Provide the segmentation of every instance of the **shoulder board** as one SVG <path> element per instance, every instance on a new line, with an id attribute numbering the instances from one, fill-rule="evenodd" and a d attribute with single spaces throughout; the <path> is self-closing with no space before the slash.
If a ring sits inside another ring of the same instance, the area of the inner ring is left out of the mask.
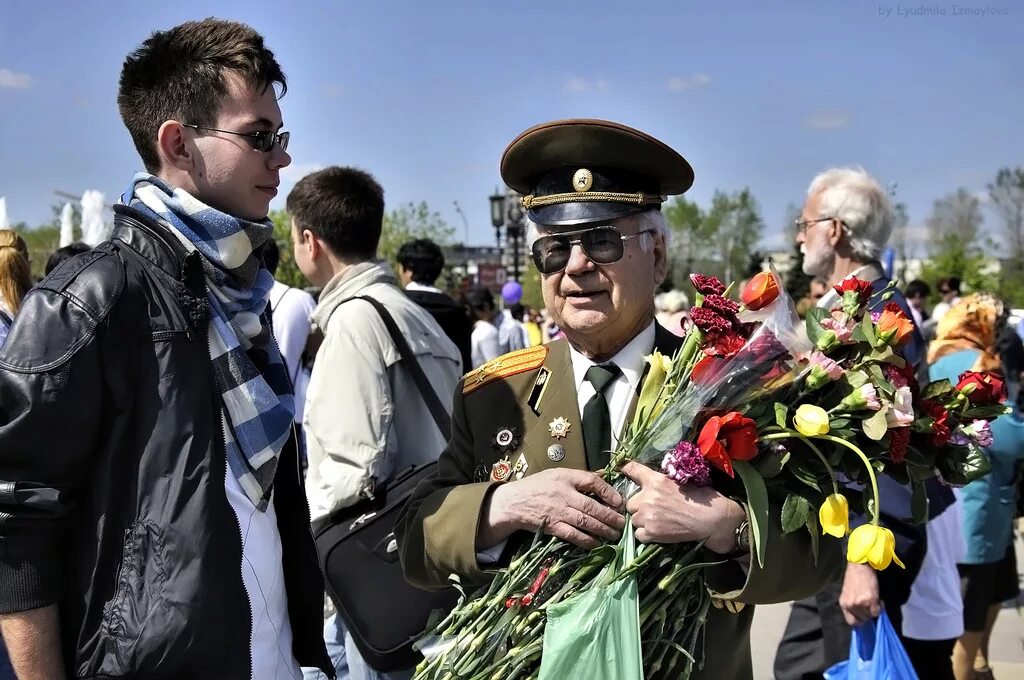
<path id="1" fill-rule="evenodd" d="M 547 345 L 540 345 L 502 355 L 488 362 L 464 376 L 462 394 L 466 395 L 494 380 L 504 378 L 540 367 L 544 362 L 548 353 Z"/>

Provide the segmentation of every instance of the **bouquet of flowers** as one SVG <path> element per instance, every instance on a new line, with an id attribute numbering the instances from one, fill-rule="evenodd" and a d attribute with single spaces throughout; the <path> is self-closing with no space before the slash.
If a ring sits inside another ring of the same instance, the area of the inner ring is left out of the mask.
<path id="1" fill-rule="evenodd" d="M 603 474 L 628 499 L 639 487 L 617 470 L 631 460 L 659 469 L 678 484 L 727 488 L 746 503 L 752 540 L 751 559 L 764 564 L 768 522 L 776 522 L 784 533 L 808 530 L 816 558 L 820 535 L 845 536 L 849 531 L 849 499 L 855 496 L 870 520 L 850 534 L 847 559 L 883 569 L 896 561 L 893 532 L 880 525 L 876 474 L 885 473 L 914 486 L 914 514 L 922 521 L 927 507 L 922 482 L 937 473 L 949 484 L 962 485 L 988 472 L 980 447 L 992 440 L 987 421 L 1004 412 L 1001 380 L 990 374 L 964 374 L 957 386 L 942 380 L 921 389 L 899 351 L 914 329 L 898 305 L 888 303 L 880 314 L 869 312 L 869 300 L 892 297 L 891 290 L 873 291 L 868 283 L 850 278 L 836 288 L 841 300 L 834 309 L 813 309 L 801 323 L 774 270 L 755 275 L 735 302 L 719 280 L 697 274 L 690 276 L 697 294 L 684 344 L 674 357 L 651 354 L 634 416 Z M 698 543 L 636 545 L 629 524 L 620 542 L 585 551 L 539 532 L 483 590 L 466 597 L 418 645 L 425 658 L 417 670 L 416 678 L 549 678 L 575 676 L 600 679 L 687 678 L 703 661 L 703 628 L 711 606 L 739 611 L 743 604 L 714 598 L 704 581 L 704 571 L 724 561 Z"/>

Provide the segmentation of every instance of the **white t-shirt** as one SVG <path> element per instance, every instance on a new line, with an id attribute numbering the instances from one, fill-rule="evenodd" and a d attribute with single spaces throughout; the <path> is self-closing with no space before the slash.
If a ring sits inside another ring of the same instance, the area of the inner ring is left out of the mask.
<path id="1" fill-rule="evenodd" d="M 963 560 L 965 549 L 960 515 L 961 503 L 957 501 L 926 523 L 927 547 L 920 571 L 912 584 L 910 596 L 902 608 L 902 632 L 905 637 L 920 640 L 947 640 L 960 637 L 963 633 L 963 604 L 957 564 Z"/>
<path id="2" fill-rule="evenodd" d="M 499 337 L 498 329 L 491 322 L 476 320 L 471 336 L 472 361 L 474 369 L 493 359 L 506 353 L 503 349 Z"/>
<path id="3" fill-rule="evenodd" d="M 302 423 L 305 395 L 308 378 L 300 364 L 302 355 L 311 329 L 310 317 L 316 305 L 314 298 L 304 291 L 275 281 L 269 298 L 272 315 L 274 335 L 284 360 L 295 391 L 295 422 Z"/>
<path id="4" fill-rule="evenodd" d="M 289 620 L 283 570 L 282 549 L 273 495 L 265 512 L 258 511 L 242 490 L 236 478 L 228 468 L 225 478 L 225 487 L 229 503 L 238 520 L 242 541 L 241 575 L 250 605 L 251 621 L 250 642 L 253 680 L 281 680 L 302 678 L 302 672 L 292 653 L 293 638 Z"/>

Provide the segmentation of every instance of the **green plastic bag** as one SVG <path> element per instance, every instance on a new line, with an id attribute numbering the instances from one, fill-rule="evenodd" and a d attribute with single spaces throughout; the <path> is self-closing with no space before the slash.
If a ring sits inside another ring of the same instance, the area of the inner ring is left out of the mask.
<path id="1" fill-rule="evenodd" d="M 559 602 L 548 607 L 539 680 L 564 680 L 568 678 L 586 678 L 590 680 L 644 680 L 639 620 L 639 600 L 636 579 L 632 576 L 606 585 L 596 585 L 589 590 L 564 602 Z M 628 520 L 619 545 L 619 559 L 607 565 L 597 577 L 599 584 L 611 581 L 616 573 L 633 560 L 635 552 L 632 524 Z"/>

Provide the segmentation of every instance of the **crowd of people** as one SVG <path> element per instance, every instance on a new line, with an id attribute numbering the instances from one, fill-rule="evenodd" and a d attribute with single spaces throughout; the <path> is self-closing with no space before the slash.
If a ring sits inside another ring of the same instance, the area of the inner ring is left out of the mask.
<path id="1" fill-rule="evenodd" d="M 983 291 L 964 293 L 955 277 L 938 282 L 939 303 L 929 310 L 929 285 L 917 280 L 873 307 L 895 302 L 914 319 L 916 330 L 902 354 L 922 379 L 952 378 L 969 369 L 998 371 L 1007 379 L 1013 411 L 994 422 L 990 475 L 957 491 L 929 479 L 927 523 L 911 524 L 911 490 L 883 476 L 880 502 L 906 568 L 881 571 L 843 560 L 840 542 L 824 536 L 815 562 L 807 535 L 769 530 L 771 561 L 750 560 L 748 509 L 717 487 L 681 487 L 633 462 L 625 472 L 642 488 L 628 503 L 598 475 L 636 400 L 649 352 L 678 350 L 688 322 L 685 292 L 659 292 L 668 271 L 668 230 L 659 207 L 693 183 L 693 169 L 675 150 L 639 130 L 606 121 L 560 120 L 528 129 L 509 144 L 500 162 L 503 181 L 526 197 L 530 248 L 541 276 L 544 310 L 523 307 L 519 291 L 473 286 L 453 297 L 435 285 L 445 265 L 442 249 L 426 238 L 403 244 L 395 268 L 377 257 L 385 204 L 383 187 L 365 170 L 335 166 L 304 176 L 287 196 L 291 243 L 275 243 L 267 214 L 281 170 L 290 163 L 278 96 L 286 90 L 285 74 L 258 32 L 238 23 L 209 19 L 154 33 L 126 58 L 117 103 L 144 166 L 116 208 L 113 238 L 92 250 L 77 244 L 54 252 L 42 281 L 32 281 L 26 244 L 14 231 L 0 230 L 0 630 L 18 678 L 156 677 L 404 679 L 412 676 L 408 657 L 376 653 L 371 630 L 422 612 L 358 612 L 326 574 L 333 601 L 324 613 L 324 529 L 370 523 L 405 472 L 425 473 L 382 543 L 350 553 L 370 571 L 400 562 L 408 583 L 425 588 L 485 583 L 525 536 L 544 531 L 587 549 L 617 538 L 630 520 L 642 542 L 703 541 L 716 560 L 707 575 L 722 600 L 746 604 L 795 602 L 773 666 L 777 680 L 816 678 L 848 654 L 851 630 L 886 611 L 921 679 L 989 678 L 987 644 L 1001 603 L 1018 595 L 1013 529 L 1024 444 L 1024 423 L 1017 407 L 1024 351 L 1005 304 Z M 880 184 L 861 169 L 835 168 L 812 179 L 796 229 L 811 287 L 797 309 L 834 305 L 837 284 L 854 275 L 883 290 L 890 281 L 878 260 L 892 229 L 891 206 Z M 705 665 L 694 677 L 749 679 L 751 607 L 727 606 L 708 613 Z M 284 247 L 316 294 L 273 280 Z M 0 656 L 0 679 L 13 671 Z"/>

